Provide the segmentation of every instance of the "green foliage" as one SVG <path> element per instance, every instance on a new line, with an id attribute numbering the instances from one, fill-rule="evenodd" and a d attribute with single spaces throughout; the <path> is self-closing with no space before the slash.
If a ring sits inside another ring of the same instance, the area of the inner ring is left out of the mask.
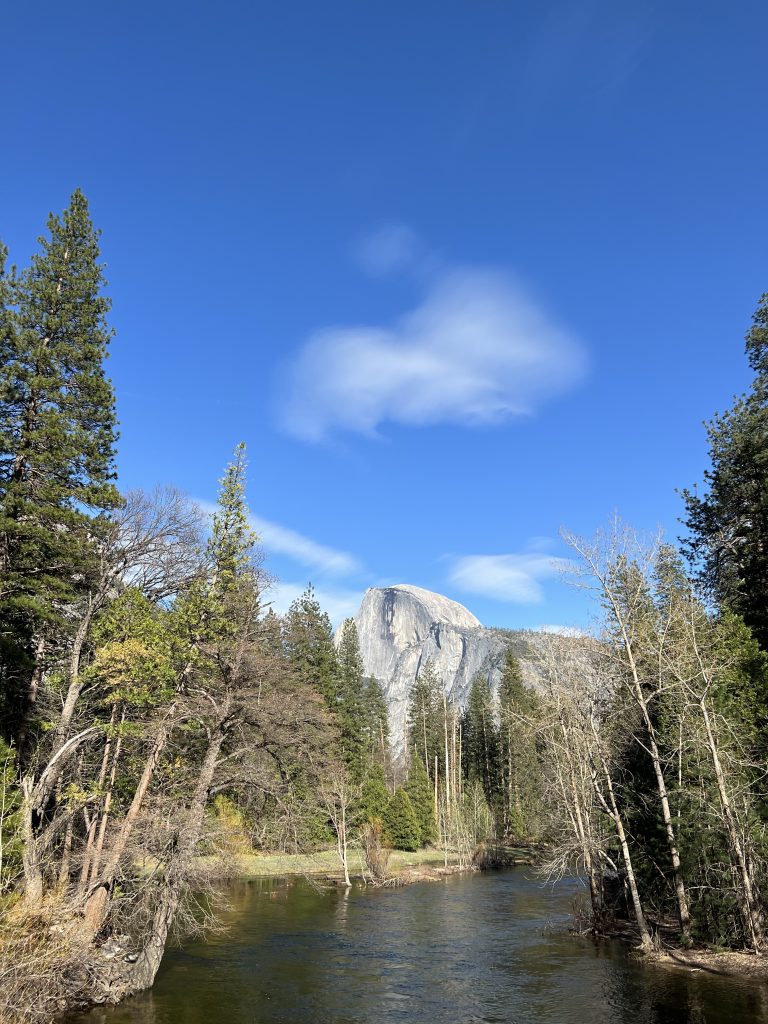
<path id="1" fill-rule="evenodd" d="M 84 674 L 86 680 L 103 687 L 106 701 L 112 703 L 121 702 L 137 708 L 149 708 L 158 706 L 171 698 L 177 676 L 174 654 L 174 639 L 169 630 L 170 616 L 165 610 L 156 606 L 137 590 L 130 588 L 113 601 L 93 631 L 93 638 L 96 648 L 92 662 Z"/>
<path id="2" fill-rule="evenodd" d="M 212 813 L 225 851 L 232 855 L 250 854 L 253 849 L 248 826 L 244 812 L 231 797 L 225 794 L 217 794 L 213 799 Z"/>
<path id="3" fill-rule="evenodd" d="M 374 676 L 364 679 L 362 701 L 362 729 L 364 746 L 369 756 L 384 764 L 387 760 L 389 748 L 389 724 L 387 703 L 381 683 Z"/>
<path id="4" fill-rule="evenodd" d="M 437 828 L 435 815 L 434 792 L 420 756 L 412 755 L 410 761 L 407 781 L 404 788 L 411 802 L 419 828 L 419 845 L 424 845 L 435 842 L 437 834 Z"/>
<path id="5" fill-rule="evenodd" d="M 333 708 L 341 731 L 341 753 L 354 781 L 361 781 L 365 776 L 369 763 L 374 760 L 386 763 L 388 751 L 388 717 L 387 704 L 380 683 L 374 678 L 364 678 L 362 659 L 357 628 L 353 619 L 345 619 L 340 628 L 337 658 L 336 696 Z"/>
<path id="6" fill-rule="evenodd" d="M 525 686 L 519 661 L 512 651 L 508 649 L 499 688 L 499 750 L 504 819 L 502 831 L 510 838 L 518 842 L 534 841 L 539 837 L 542 807 L 541 768 L 537 743 L 536 726 L 541 714 L 541 703 L 534 690 Z"/>
<path id="7" fill-rule="evenodd" d="M 500 809 L 500 749 L 499 734 L 495 719 L 495 711 L 489 678 L 479 675 L 472 682 L 463 723 L 464 747 L 464 775 L 470 782 L 476 779 L 480 781 L 487 800 L 496 812 Z"/>
<path id="8" fill-rule="evenodd" d="M 384 767 L 381 763 L 374 761 L 368 764 L 365 777 L 362 784 L 359 806 L 359 816 L 363 822 L 371 822 L 384 816 L 390 797 L 386 782 Z"/>
<path id="9" fill-rule="evenodd" d="M 293 602 L 283 620 L 283 648 L 287 659 L 296 669 L 301 679 L 310 685 L 324 697 L 329 708 L 336 705 L 338 664 L 331 623 L 327 613 L 323 612 L 310 584 L 302 595 Z"/>
<path id="10" fill-rule="evenodd" d="M 382 818 L 385 842 L 394 848 L 409 851 L 414 851 L 418 848 L 420 841 L 420 830 L 416 815 L 407 792 L 400 786 L 391 797 Z"/>
<path id="11" fill-rule="evenodd" d="M 20 872 L 23 847 L 21 837 L 21 795 L 16 783 L 15 753 L 4 741 L 0 740 L 0 896 L 4 896 Z"/>
<path id="12" fill-rule="evenodd" d="M 85 198 L 78 189 L 61 217 L 49 216 L 47 238 L 43 238 L 29 268 L 6 275 L 0 265 L 0 578 L 0 629 L 3 705 L 0 709 L 0 727 L 7 736 L 19 729 L 26 710 L 33 664 L 43 656 L 40 640 L 70 628 L 69 608 L 88 589 L 96 563 L 96 550 L 104 513 L 120 505 L 114 485 L 115 412 L 113 391 L 103 367 L 111 332 L 105 320 L 110 303 L 101 293 L 104 282 L 99 257 L 99 234 L 93 227 Z"/>
<path id="13" fill-rule="evenodd" d="M 687 513 L 685 522 L 689 533 L 684 549 L 698 570 L 700 582 L 715 603 L 740 615 L 753 630 L 763 649 L 768 650 L 768 340 L 768 293 L 762 296 L 746 339 L 747 356 L 755 376 L 748 394 L 737 399 L 730 410 L 713 418 L 708 427 L 710 466 L 704 473 L 705 485 L 703 494 L 688 490 L 682 491 Z"/>
<path id="14" fill-rule="evenodd" d="M 632 861 L 643 899 L 657 914 L 673 916 L 678 909 L 669 866 L 669 840 L 658 798 L 659 784 L 650 754 L 652 737 L 658 747 L 662 777 L 668 795 L 672 822 L 696 938 L 737 946 L 752 939 L 739 895 L 738 857 L 755 864 L 755 879 L 763 858 L 763 828 L 758 816 L 765 806 L 763 770 L 765 739 L 766 658 L 744 621 L 727 608 L 716 614 L 698 598 L 677 551 L 667 544 L 639 553 L 634 560 L 616 558 L 610 570 L 626 633 L 630 638 L 639 687 L 647 703 L 648 723 L 624 685 L 617 686 L 606 701 L 602 728 L 627 829 L 632 837 Z M 631 666 L 621 656 L 616 660 L 618 682 Z"/>
<path id="15" fill-rule="evenodd" d="M 341 732 L 341 753 L 354 781 L 362 779 L 368 749 L 367 724 L 365 720 L 365 696 L 362 658 L 360 652 L 358 632 L 353 619 L 346 619 L 342 624 L 339 637 L 335 700 L 333 706 Z"/>
<path id="16" fill-rule="evenodd" d="M 233 461 L 228 465 L 221 481 L 216 511 L 212 515 L 211 532 L 207 547 L 207 559 L 210 569 L 209 587 L 211 598 L 223 600 L 240 590 L 244 580 L 253 584 L 255 576 L 254 549 L 259 539 L 249 524 L 249 518 L 245 495 L 247 467 L 245 445 L 241 442 L 235 449 Z"/>
<path id="17" fill-rule="evenodd" d="M 183 674 L 188 676 L 192 670 L 218 678 L 226 687 L 232 683 L 231 669 L 240 657 L 244 642 L 253 640 L 262 633 L 259 624 L 261 614 L 260 579 L 256 561 L 257 536 L 250 526 L 245 494 L 246 457 L 243 443 L 237 447 L 221 481 L 217 505 L 211 520 L 211 531 L 205 554 L 205 570 L 175 602 L 172 612 L 172 627 L 175 634 L 176 658 Z"/>
<path id="18" fill-rule="evenodd" d="M 740 616 L 726 610 L 717 617 L 713 624 L 713 638 L 722 669 L 713 687 L 713 705 L 717 711 L 727 717 L 728 721 L 739 725 L 742 736 L 748 734 L 751 748 L 759 759 L 765 760 L 768 749 L 768 653 L 761 648 L 752 631 Z"/>
<path id="19" fill-rule="evenodd" d="M 435 758 L 441 759 L 443 748 L 444 713 L 444 696 L 442 684 L 435 672 L 432 663 L 428 661 L 417 676 L 410 691 L 407 721 L 409 750 L 418 754 L 421 759 L 430 778 Z"/>
<path id="20" fill-rule="evenodd" d="M 301 761 L 295 760 L 283 767 L 282 792 L 279 801 L 267 796 L 259 810 L 260 846 L 271 851 L 277 850 L 294 853 L 313 851 L 323 848 L 334 840 L 326 809 L 321 806 L 318 798 L 316 781 Z"/>

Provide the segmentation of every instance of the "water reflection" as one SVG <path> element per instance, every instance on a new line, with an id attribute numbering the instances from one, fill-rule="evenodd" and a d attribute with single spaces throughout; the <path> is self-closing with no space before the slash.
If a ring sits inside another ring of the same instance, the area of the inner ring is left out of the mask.
<path id="1" fill-rule="evenodd" d="M 757 1024 L 768 1019 L 767 990 L 757 983 L 645 967 L 628 958 L 624 946 L 573 938 L 562 931 L 577 883 L 545 887 L 520 869 L 511 872 L 463 877 L 396 890 L 322 889 L 300 880 L 243 882 L 234 889 L 225 933 L 168 954 L 153 991 L 116 1007 L 71 1019 L 79 1024 L 385 1024 L 493 1022 L 512 1024 L 545 1021 L 554 1024 L 685 1024 Z"/>

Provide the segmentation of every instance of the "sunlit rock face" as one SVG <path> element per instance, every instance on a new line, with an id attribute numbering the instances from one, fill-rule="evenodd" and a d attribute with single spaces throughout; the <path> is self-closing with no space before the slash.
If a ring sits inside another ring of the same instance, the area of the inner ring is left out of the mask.
<path id="1" fill-rule="evenodd" d="M 390 587 L 367 589 L 355 618 L 366 675 L 375 676 L 383 685 L 390 711 L 390 737 L 395 753 L 402 753 L 409 694 L 413 683 L 427 661 L 431 662 L 448 695 L 461 707 L 465 706 L 473 679 L 480 673 L 490 678 L 493 689 L 497 689 L 507 647 L 512 645 L 522 664 L 524 676 L 531 676 L 533 670 L 526 657 L 529 652 L 529 641 L 524 633 L 486 628 L 463 606 L 441 595 L 411 585 L 401 584 Z"/>

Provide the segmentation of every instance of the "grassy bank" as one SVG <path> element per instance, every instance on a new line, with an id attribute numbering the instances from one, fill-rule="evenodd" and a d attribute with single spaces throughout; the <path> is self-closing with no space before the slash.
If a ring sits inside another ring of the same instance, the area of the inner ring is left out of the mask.
<path id="1" fill-rule="evenodd" d="M 340 875 L 341 871 L 338 857 L 334 849 L 306 854 L 255 854 L 238 856 L 237 861 L 240 876 L 245 878 L 292 875 Z M 401 874 L 405 870 L 422 867 L 436 868 L 444 866 L 445 860 L 443 850 L 424 849 L 413 852 L 392 851 L 387 870 L 394 876 Z M 364 873 L 360 850 L 350 850 L 348 860 L 350 874 L 359 876 Z M 448 852 L 448 865 L 456 865 L 456 857 Z"/>
<path id="2" fill-rule="evenodd" d="M 266 853 L 240 853 L 233 858 L 232 864 L 238 877 L 247 878 L 296 875 L 341 876 L 341 868 L 335 848 L 303 854 Z M 443 849 L 426 848 L 413 852 L 392 850 L 388 864 L 388 873 L 394 877 L 423 870 L 426 876 L 447 866 L 455 872 L 459 862 L 458 853 L 449 850 L 446 858 Z M 477 866 L 483 868 L 535 862 L 536 852 L 530 848 L 492 847 L 478 851 Z M 361 851 L 357 849 L 350 849 L 348 855 L 349 873 L 354 876 L 363 876 L 363 863 Z"/>

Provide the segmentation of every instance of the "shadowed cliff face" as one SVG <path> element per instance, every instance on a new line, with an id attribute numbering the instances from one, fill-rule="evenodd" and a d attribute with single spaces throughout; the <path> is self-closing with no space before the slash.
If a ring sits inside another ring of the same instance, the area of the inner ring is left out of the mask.
<path id="1" fill-rule="evenodd" d="M 474 615 L 461 605 L 441 595 L 409 585 L 402 584 L 386 588 L 372 588 L 366 591 L 355 619 L 359 635 L 365 673 L 381 681 L 389 704 L 391 739 L 394 752 L 399 755 L 404 747 L 404 733 L 409 693 L 415 678 L 430 659 L 447 693 L 461 707 L 465 706 L 473 678 L 479 673 L 490 677 L 493 689 L 497 688 L 506 649 L 512 643 L 526 671 L 525 655 L 528 645 L 523 634 L 485 628 Z"/>

